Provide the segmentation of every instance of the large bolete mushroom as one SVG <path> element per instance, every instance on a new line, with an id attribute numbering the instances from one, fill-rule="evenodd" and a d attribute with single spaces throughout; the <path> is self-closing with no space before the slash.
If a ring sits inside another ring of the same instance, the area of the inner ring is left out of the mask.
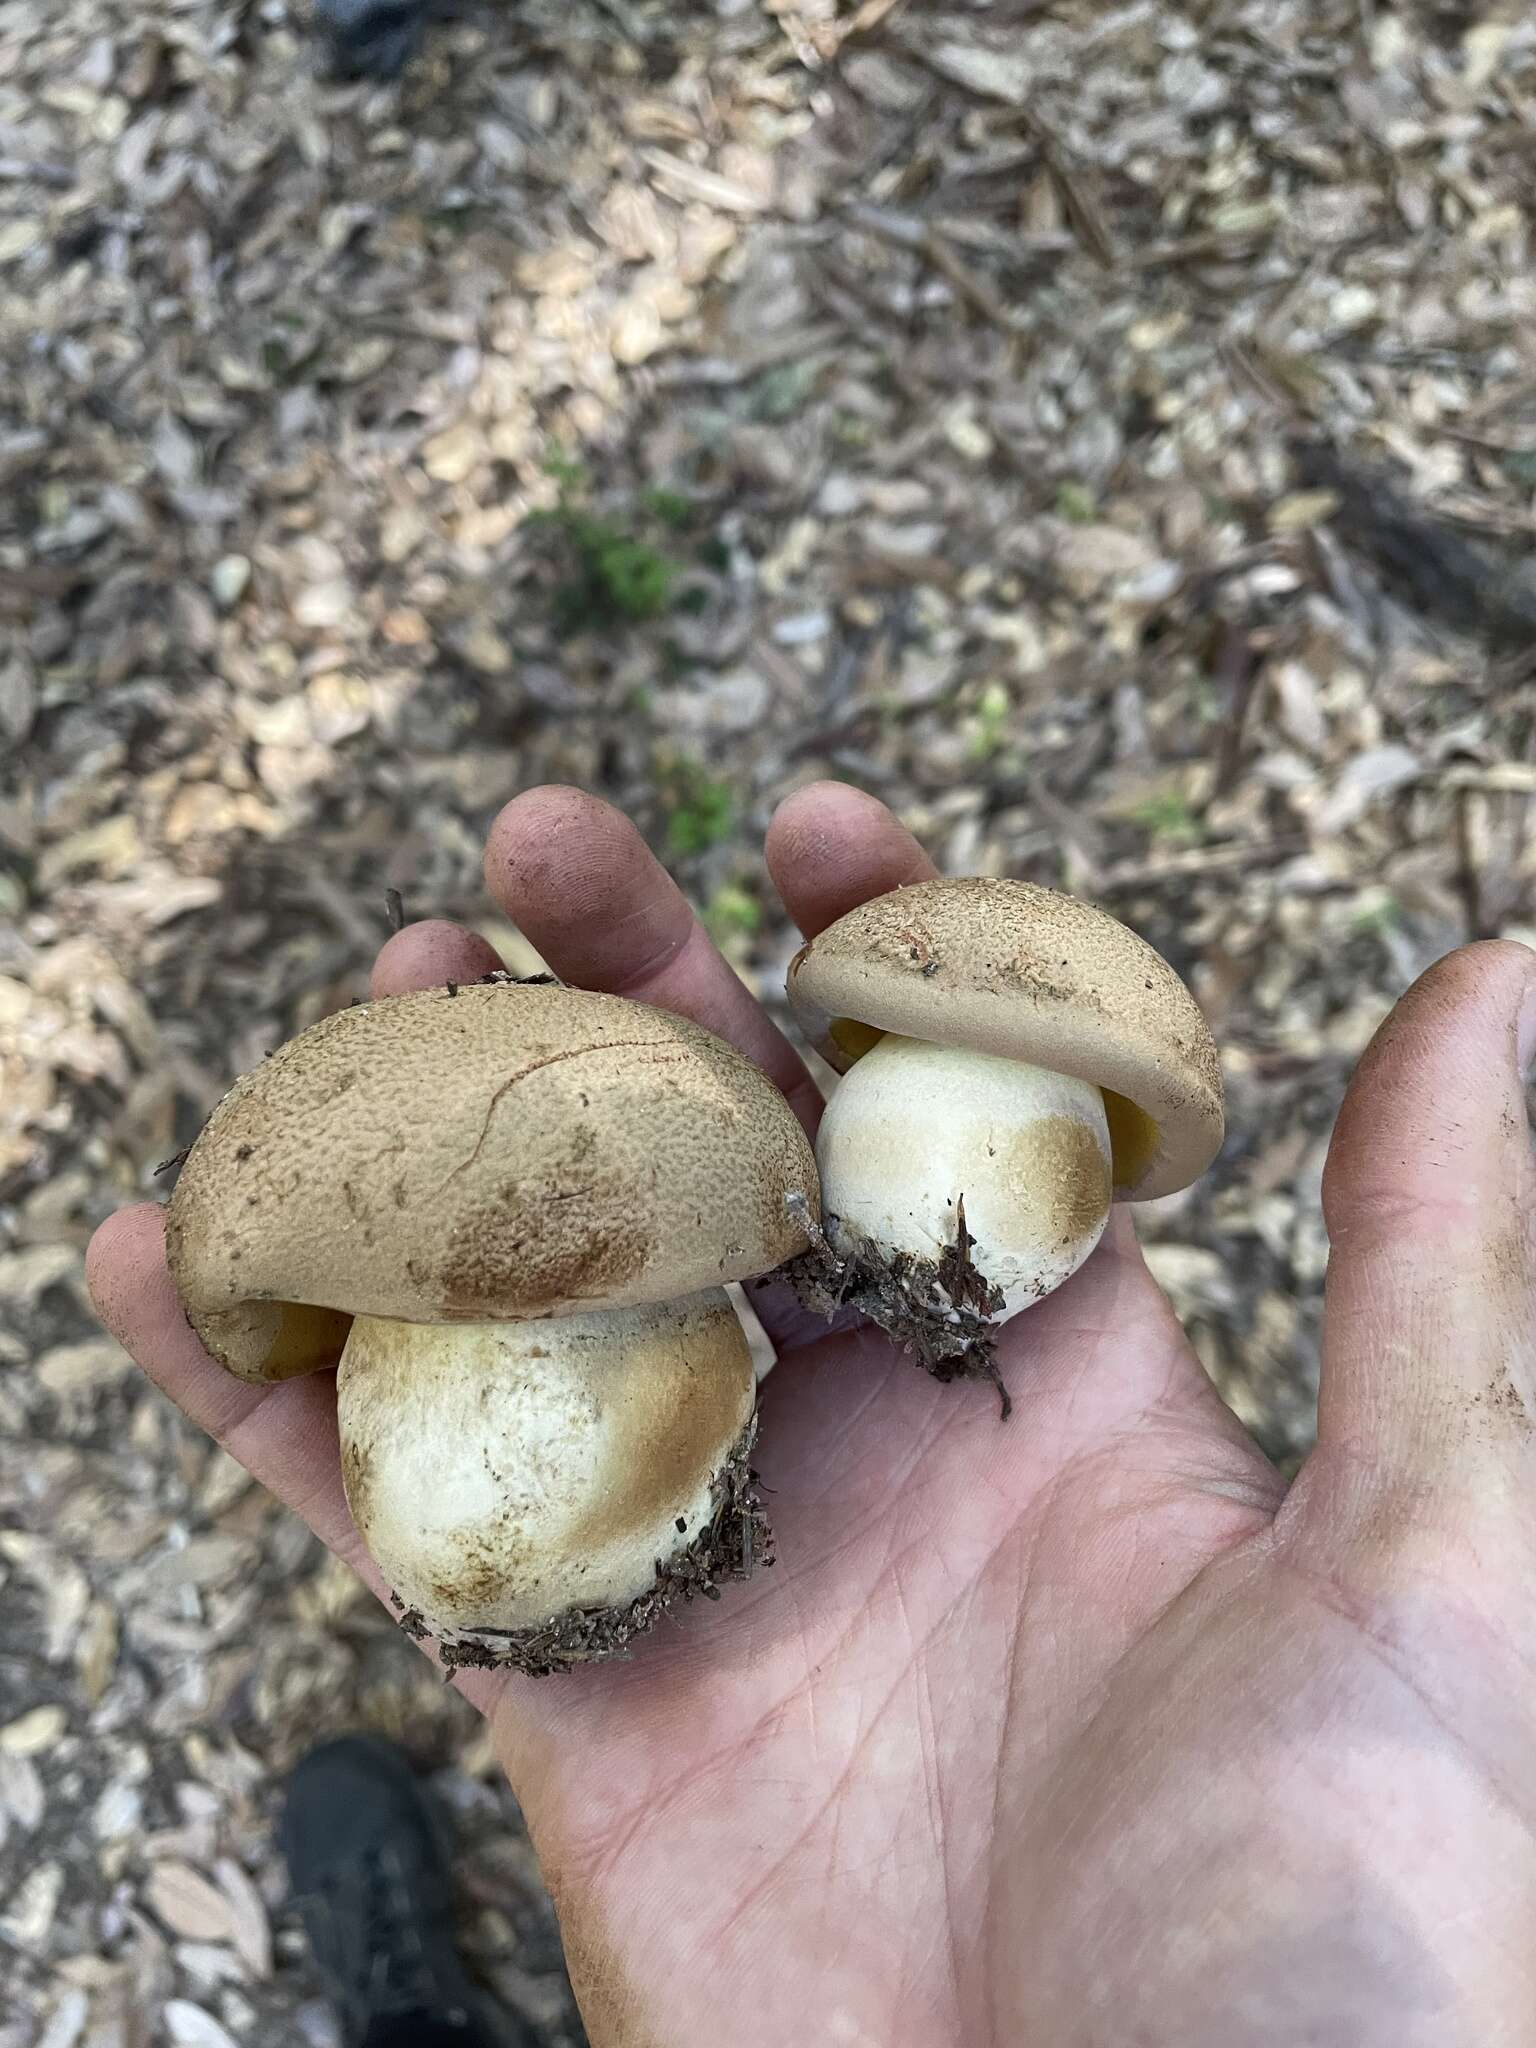
<path id="1" fill-rule="evenodd" d="M 1100 1241 L 1112 1199 L 1143 1200 L 1182 1189 L 1208 1166 L 1223 1140 L 1223 1102 L 1218 1056 L 1203 1018 L 1186 986 L 1153 948 L 1099 908 L 1016 879 L 947 879 L 909 885 L 845 914 L 800 951 L 789 969 L 788 997 L 807 1038 L 843 1077 L 825 1113 L 817 1143 L 829 1260 L 801 1262 L 801 1284 L 821 1307 L 850 1300 L 902 1338 L 938 1377 L 994 1372 L 989 1351 L 995 1325 L 1048 1294 L 1079 1267 Z"/>
<path id="2" fill-rule="evenodd" d="M 724 1286 L 769 1271 L 804 1248 L 818 1208 L 814 1158 L 796 1119 L 758 1068 L 700 1027 L 617 997 L 500 981 L 389 998 L 334 1014 L 281 1048 L 225 1096 L 189 1153 L 169 1205 L 170 1266 L 190 1321 L 212 1356 L 245 1380 L 274 1381 L 337 1364 L 342 1473 L 356 1525 L 414 1631 L 439 1637 L 447 1660 L 552 1671 L 617 1650 L 669 1604 L 762 1562 L 766 1529 L 746 1465 L 755 1426 L 755 1384 L 746 1340 Z"/>

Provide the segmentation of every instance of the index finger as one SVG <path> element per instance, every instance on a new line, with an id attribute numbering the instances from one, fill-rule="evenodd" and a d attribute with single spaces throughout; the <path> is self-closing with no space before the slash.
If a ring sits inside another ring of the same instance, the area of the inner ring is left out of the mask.
<path id="1" fill-rule="evenodd" d="M 856 906 L 906 884 L 932 879 L 938 872 L 914 836 L 879 799 L 850 786 L 824 780 L 789 796 L 777 809 L 767 834 L 766 857 L 771 877 L 788 912 L 808 940 Z"/>
<path id="2" fill-rule="evenodd" d="M 484 865 L 488 890 L 561 979 L 574 985 L 643 1001 L 692 1020 L 736 1046 L 770 1076 L 810 1131 L 819 1115 L 820 1098 L 801 1060 L 709 938 L 674 880 L 665 872 L 630 819 L 605 802 L 578 789 L 550 785 L 524 793 L 505 806 L 491 828 Z"/>

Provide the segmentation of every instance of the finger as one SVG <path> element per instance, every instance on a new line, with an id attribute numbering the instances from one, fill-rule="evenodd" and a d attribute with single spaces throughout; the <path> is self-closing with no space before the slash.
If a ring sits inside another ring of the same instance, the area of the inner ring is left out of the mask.
<path id="1" fill-rule="evenodd" d="M 1379 1486 L 1486 1488 L 1490 1471 L 1519 1461 L 1536 1429 L 1533 1317 L 1536 1283 L 1536 1189 L 1522 1078 L 1536 1033 L 1536 953 L 1514 943 L 1489 943 L 1454 952 L 1428 971 L 1391 1012 L 1363 1056 L 1337 1120 L 1324 1181 L 1324 1210 L 1331 1240 L 1319 1429 L 1323 1453 L 1342 1451 Z"/>
<path id="2" fill-rule="evenodd" d="M 273 1390 L 239 1381 L 209 1358 L 192 1330 L 169 1275 L 164 1254 L 164 1210 L 156 1203 L 141 1203 L 115 1213 L 97 1229 L 87 1250 L 86 1279 L 99 1316 L 120 1344 L 195 1423 L 222 1443 L 236 1436 L 250 1415 L 267 1403 Z M 322 1425 L 319 1444 L 310 1449 L 307 1434 L 293 1468 L 300 1481 L 315 1476 L 327 1450 Z M 311 1382 L 301 1378 L 285 1384 L 304 1390 Z"/>
<path id="3" fill-rule="evenodd" d="M 641 1000 L 689 1018 L 737 1046 L 773 1079 L 810 1129 L 820 1108 L 815 1088 L 798 1057 L 709 939 L 674 881 L 655 858 L 631 821 L 608 804 L 579 790 L 552 785 L 525 793 L 507 805 L 492 826 L 485 862 L 487 888 L 559 976 L 575 985 Z"/>
<path id="4" fill-rule="evenodd" d="M 480 935 L 444 920 L 426 920 L 403 927 L 382 946 L 371 973 L 370 994 L 376 999 L 411 991 L 474 981 L 497 970 L 502 964 L 494 948 Z"/>
<path id="5" fill-rule="evenodd" d="M 167 1267 L 164 1249 L 164 1211 L 148 1202 L 116 1213 L 97 1229 L 87 1252 L 87 1281 L 100 1318 L 143 1370 L 196 1425 L 218 1441 L 254 1478 L 295 1513 L 384 1600 L 388 1591 L 360 1540 L 345 1500 L 340 1469 L 334 1375 L 322 1372 L 264 1387 L 237 1381 L 207 1355 L 188 1322 Z M 492 1674 L 465 1674 L 461 1690 L 485 1711 L 501 1689 Z"/>
<path id="6" fill-rule="evenodd" d="M 769 872 L 789 914 L 808 939 L 836 919 L 865 901 L 906 884 L 933 878 L 937 871 L 916 839 L 879 800 L 847 785 L 821 781 L 793 794 L 777 808 L 765 841 Z"/>

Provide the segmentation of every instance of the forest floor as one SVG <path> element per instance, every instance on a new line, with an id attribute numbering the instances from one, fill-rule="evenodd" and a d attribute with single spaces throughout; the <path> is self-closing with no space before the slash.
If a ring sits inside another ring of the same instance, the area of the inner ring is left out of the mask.
<path id="1" fill-rule="evenodd" d="M 529 0 L 461 9 L 396 89 L 332 84 L 287 0 L 0 0 L 0 1629 L 0 2048 L 325 2048 L 331 2043 L 269 1843 L 280 1773 L 318 1733 L 363 1723 L 405 1738 L 459 1818 L 468 1943 L 479 1967 L 552 2047 L 580 2040 L 535 1862 L 475 1722 L 349 1577 L 142 1382 L 91 1320 L 80 1273 L 88 1231 L 186 1141 L 233 1074 L 361 989 L 392 887 L 414 913 L 467 917 L 531 966 L 478 891 L 483 830 L 509 794 L 551 778 L 597 789 L 634 813 L 745 978 L 777 1005 L 793 940 L 759 861 L 773 803 L 812 777 L 847 778 L 892 803 L 949 871 L 1028 875 L 1099 899 L 1156 943 L 1197 989 L 1226 1057 L 1231 1137 L 1209 1177 L 1144 1217 L 1151 1258 L 1223 1392 L 1275 1457 L 1293 1466 L 1310 1434 L 1325 1244 L 1317 1197 L 1326 1138 L 1353 1060 L 1416 971 L 1471 935 L 1536 935 L 1536 278 L 1531 265 L 1536 19 L 1524 5 L 1357 5 L 1354 0 L 1001 0 L 994 5 Z"/>

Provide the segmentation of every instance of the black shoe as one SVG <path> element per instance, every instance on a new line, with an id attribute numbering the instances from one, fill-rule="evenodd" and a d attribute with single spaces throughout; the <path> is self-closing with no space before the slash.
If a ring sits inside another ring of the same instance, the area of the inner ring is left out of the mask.
<path id="1" fill-rule="evenodd" d="M 383 80 L 395 77 L 416 53 L 423 39 L 427 13 L 427 0 L 316 0 L 316 22 L 328 39 L 332 69 L 338 77 L 349 79 L 368 78 Z"/>
<path id="2" fill-rule="evenodd" d="M 346 2048 L 520 2048 L 530 2037 L 499 2019 L 468 1977 L 455 1950 L 451 1880 L 435 1817 L 404 1755 L 381 1739 L 352 1735 L 328 1742 L 306 1756 L 291 1774 L 279 1838 L 317 1969 L 341 2018 Z"/>

